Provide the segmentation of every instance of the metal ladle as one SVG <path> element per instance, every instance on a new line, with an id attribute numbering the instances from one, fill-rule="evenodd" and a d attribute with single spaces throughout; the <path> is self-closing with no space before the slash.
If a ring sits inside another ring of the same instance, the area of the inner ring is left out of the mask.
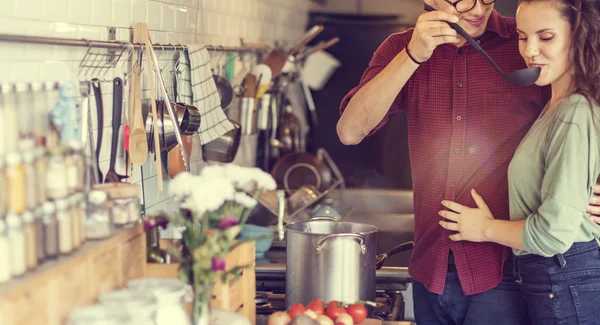
<path id="1" fill-rule="evenodd" d="M 541 72 L 541 67 L 536 67 L 520 69 L 507 74 L 503 72 L 500 68 L 470 35 L 456 23 L 447 22 L 450 26 L 452 28 L 458 32 L 469 44 L 487 60 L 492 64 L 494 68 L 498 71 L 503 78 L 513 85 L 520 86 L 530 86 L 536 82 Z M 425 11 L 429 12 L 435 10 L 434 8 L 425 3 L 424 6 Z"/>

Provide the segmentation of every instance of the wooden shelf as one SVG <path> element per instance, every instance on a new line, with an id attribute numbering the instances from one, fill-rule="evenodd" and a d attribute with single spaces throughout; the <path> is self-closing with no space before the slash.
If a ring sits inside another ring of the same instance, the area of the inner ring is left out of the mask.
<path id="1" fill-rule="evenodd" d="M 68 256 L 64 256 L 52 261 L 47 261 L 35 270 L 27 273 L 21 277 L 0 285 L 0 325 L 62 325 L 66 323 L 66 318 L 73 309 L 93 303 L 100 294 L 122 287 L 131 279 L 143 277 L 146 272 L 146 240 L 143 225 L 139 224 L 129 229 L 119 230 L 111 237 L 105 240 L 97 241 L 88 241 L 79 250 Z"/>

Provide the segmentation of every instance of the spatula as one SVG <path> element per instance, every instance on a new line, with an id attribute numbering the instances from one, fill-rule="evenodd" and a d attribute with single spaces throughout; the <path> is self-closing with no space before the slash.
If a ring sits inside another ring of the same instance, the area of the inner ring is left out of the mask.
<path id="1" fill-rule="evenodd" d="M 136 166 L 142 166 L 146 159 L 149 151 L 148 148 L 148 142 L 142 115 L 141 88 L 141 67 L 142 61 L 140 56 L 133 68 L 130 89 L 131 99 L 130 121 L 129 148 L 129 156 L 132 164 Z M 135 43 L 144 43 L 144 36 L 139 24 L 135 24 L 133 39 Z"/>
<path id="2" fill-rule="evenodd" d="M 539 76 L 542 69 L 538 67 L 526 68 L 514 71 L 508 74 L 504 73 L 501 69 L 470 35 L 456 23 L 447 22 L 450 26 L 452 28 L 460 35 L 478 52 L 499 72 L 501 76 L 511 84 L 518 86 L 529 86 L 535 83 Z M 434 11 L 434 8 L 425 3 L 424 6 L 425 11 Z"/>

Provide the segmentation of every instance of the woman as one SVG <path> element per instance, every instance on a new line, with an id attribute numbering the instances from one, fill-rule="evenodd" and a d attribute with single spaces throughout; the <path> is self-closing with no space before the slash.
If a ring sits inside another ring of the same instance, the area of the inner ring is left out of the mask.
<path id="1" fill-rule="evenodd" d="M 442 217 L 441 226 L 451 231 L 450 239 L 458 241 L 493 242 L 512 247 L 514 252 L 517 279 L 521 284 L 531 324 L 600 324 L 600 227 L 591 220 L 586 212 L 600 169 L 600 0 L 521 0 L 517 13 L 517 27 L 520 39 L 519 49 L 528 66 L 541 66 L 541 74 L 536 84 L 540 86 L 551 85 L 553 96 L 516 151 L 509 167 L 510 221 L 504 215 L 495 220 L 482 198 L 471 189 L 477 208 L 470 208 L 448 200 L 441 203 L 449 210 L 439 211 Z"/>

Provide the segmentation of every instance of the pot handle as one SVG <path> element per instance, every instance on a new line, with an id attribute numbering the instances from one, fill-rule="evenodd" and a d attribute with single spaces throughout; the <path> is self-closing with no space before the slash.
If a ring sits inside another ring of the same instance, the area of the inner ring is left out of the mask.
<path id="1" fill-rule="evenodd" d="M 309 219 L 308 222 L 315 221 L 331 221 L 338 222 L 338 219 L 335 218 L 330 216 L 317 216 Z"/>
<path id="2" fill-rule="evenodd" d="M 335 234 L 329 235 L 321 239 L 317 244 L 315 251 L 317 255 L 320 254 L 321 251 L 326 241 L 333 238 L 337 238 L 342 237 L 356 239 L 358 240 L 361 250 L 362 254 L 366 254 L 366 246 L 364 243 L 364 237 L 361 235 L 357 233 L 338 233 L 340 234 Z"/>

